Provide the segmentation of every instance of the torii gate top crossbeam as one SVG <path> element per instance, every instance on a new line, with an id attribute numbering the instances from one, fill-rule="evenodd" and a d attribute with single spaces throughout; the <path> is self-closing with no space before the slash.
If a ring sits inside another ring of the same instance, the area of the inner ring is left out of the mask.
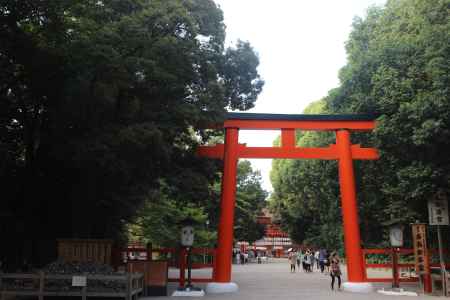
<path id="1" fill-rule="evenodd" d="M 224 128 L 237 128 L 251 130 L 291 129 L 310 130 L 320 131 L 325 130 L 329 130 L 348 129 L 354 131 L 370 131 L 374 129 L 376 116 L 372 115 L 351 114 L 335 115 L 301 114 L 271 114 L 249 113 L 228 113 L 223 125 Z"/>
<path id="2" fill-rule="evenodd" d="M 248 147 L 244 144 L 236 144 L 238 157 L 243 158 L 279 158 L 302 159 L 321 159 L 334 160 L 340 158 L 335 144 L 322 148 L 304 148 L 296 146 L 296 130 L 333 131 L 341 130 L 358 131 L 370 131 L 374 129 L 375 125 L 375 116 L 371 115 L 295 115 L 273 114 L 232 113 L 228 113 L 227 118 L 224 122 L 223 127 L 228 130 L 234 129 L 253 130 L 263 130 L 276 129 L 281 130 L 281 143 L 280 147 Z M 363 148 L 358 145 L 352 145 L 351 150 L 352 158 L 357 159 L 370 160 L 378 158 L 378 150 L 371 148 Z M 223 144 L 218 144 L 214 146 L 199 146 L 198 153 L 202 156 L 222 159 L 225 152 L 225 148 Z"/>

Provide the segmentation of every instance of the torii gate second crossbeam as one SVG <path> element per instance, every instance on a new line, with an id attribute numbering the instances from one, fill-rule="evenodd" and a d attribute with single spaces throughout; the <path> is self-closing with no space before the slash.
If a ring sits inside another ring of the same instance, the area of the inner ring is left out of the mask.
<path id="1" fill-rule="evenodd" d="M 339 160 L 339 177 L 341 194 L 345 249 L 347 260 L 347 272 L 348 282 L 344 283 L 344 289 L 352 291 L 371 291 L 371 285 L 365 281 L 362 252 L 360 242 L 360 235 L 353 164 L 353 159 L 364 160 L 373 160 L 378 159 L 378 151 L 373 148 L 364 148 L 359 145 L 351 145 L 350 135 L 351 131 L 372 131 L 375 127 L 375 116 L 367 115 L 294 115 L 272 114 L 229 113 L 223 125 L 225 129 L 225 143 L 212 146 L 201 146 L 198 150 L 198 155 L 225 160 L 222 181 L 222 189 L 218 235 L 217 261 L 214 276 L 214 282 L 208 284 L 207 291 L 219 293 L 237 290 L 237 285 L 231 282 L 231 265 L 232 259 L 234 214 L 236 190 L 237 163 L 239 158 L 265 158 L 314 159 Z M 281 147 L 249 147 L 238 142 L 239 130 L 281 130 Z M 336 131 L 336 143 L 324 148 L 305 148 L 296 146 L 296 130 L 315 131 Z"/>

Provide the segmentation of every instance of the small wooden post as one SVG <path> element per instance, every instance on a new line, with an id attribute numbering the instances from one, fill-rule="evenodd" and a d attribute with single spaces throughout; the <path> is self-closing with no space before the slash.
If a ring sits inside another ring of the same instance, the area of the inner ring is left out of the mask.
<path id="1" fill-rule="evenodd" d="M 447 297 L 447 284 L 446 279 L 447 277 L 446 272 L 446 268 L 444 259 L 442 243 L 441 230 L 440 225 L 437 225 L 438 241 L 439 254 L 440 264 L 441 275 L 442 287 L 443 296 Z"/>
<path id="2" fill-rule="evenodd" d="M 147 243 L 146 247 L 147 253 L 147 261 L 151 261 L 152 259 L 152 243 Z"/>
<path id="3" fill-rule="evenodd" d="M 2 275 L 0 272 L 0 300 L 4 300 L 4 293 L 2 291 Z"/>
<path id="4" fill-rule="evenodd" d="M 183 246 L 180 251 L 179 264 L 180 271 L 179 280 L 179 285 L 180 287 L 184 287 L 185 283 L 185 278 L 186 260 L 186 250 Z"/>
<path id="5" fill-rule="evenodd" d="M 364 280 L 367 281 L 367 270 L 366 263 L 367 265 L 366 257 L 366 253 L 364 249 L 362 249 L 362 255 L 363 265 L 362 263 L 364 270 L 364 274 L 363 272 L 364 278 Z"/>
<path id="6" fill-rule="evenodd" d="M 127 286 L 126 291 L 127 289 L 127 294 L 126 299 L 128 300 L 132 300 L 132 293 L 131 295 L 132 288 L 132 284 L 131 273 L 128 273 L 127 276 Z"/>
<path id="7" fill-rule="evenodd" d="M 392 287 L 395 288 L 399 288 L 399 278 L 398 259 L 398 255 L 395 247 L 392 247 L 392 268 L 393 280 Z"/>
<path id="8" fill-rule="evenodd" d="M 87 286 L 83 286 L 82 289 L 82 300 L 87 300 L 86 292 L 87 290 Z"/>
<path id="9" fill-rule="evenodd" d="M 39 280 L 39 297 L 38 295 L 39 300 L 43 300 L 44 298 L 43 294 L 44 290 L 44 272 L 41 271 L 40 273 Z"/>

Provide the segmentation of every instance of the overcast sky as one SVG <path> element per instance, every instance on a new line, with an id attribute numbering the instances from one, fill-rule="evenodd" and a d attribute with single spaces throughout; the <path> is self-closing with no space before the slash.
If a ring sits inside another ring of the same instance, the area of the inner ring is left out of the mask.
<path id="1" fill-rule="evenodd" d="M 316 0 L 312 1 L 288 0 L 215 0 L 223 10 L 226 27 L 228 45 L 234 44 L 238 38 L 250 42 L 259 56 L 260 60 L 259 73 L 265 81 L 265 86 L 256 103 L 256 107 L 248 112 L 263 113 L 283 113 L 300 114 L 309 103 L 320 99 L 327 95 L 329 90 L 338 86 L 338 70 L 346 64 L 345 42 L 348 38 L 351 28 L 352 21 L 355 16 L 364 17 L 366 9 L 373 5 L 383 5 L 386 0 Z M 240 131 L 239 141 L 250 146 L 270 146 L 279 132 L 263 131 Z M 271 166 L 271 160 L 254 159 L 250 161 L 254 169 L 260 170 L 263 177 L 263 186 L 268 192 L 272 190 L 269 177 Z"/>

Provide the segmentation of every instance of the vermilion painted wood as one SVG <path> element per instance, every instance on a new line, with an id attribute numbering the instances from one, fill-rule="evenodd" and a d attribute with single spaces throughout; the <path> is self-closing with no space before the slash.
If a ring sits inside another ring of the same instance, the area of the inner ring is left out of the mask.
<path id="1" fill-rule="evenodd" d="M 370 119 L 351 116 L 337 117 L 329 116 L 325 117 L 313 116 L 308 119 L 304 116 L 252 115 L 230 114 L 223 126 L 226 130 L 225 145 L 218 145 L 211 147 L 202 146 L 198 150 L 199 155 L 215 158 L 224 159 L 224 169 L 222 181 L 221 213 L 220 218 L 217 258 L 214 270 L 214 280 L 218 282 L 229 282 L 231 278 L 231 261 L 236 183 L 236 168 L 238 158 L 281 158 L 304 159 L 335 159 L 339 161 L 339 173 L 344 224 L 345 244 L 347 259 L 348 278 L 350 282 L 362 282 L 366 281 L 364 257 L 360 245 L 360 238 L 353 166 L 353 159 L 378 159 L 378 153 L 376 149 L 370 148 L 363 148 L 358 145 L 351 145 L 350 138 L 350 131 L 369 131 L 375 129 L 375 121 Z M 281 147 L 249 147 L 238 143 L 238 129 L 263 130 L 276 129 L 281 131 Z M 296 147 L 295 130 L 336 131 L 336 145 L 322 148 L 304 148 Z"/>
<path id="2" fill-rule="evenodd" d="M 299 159 L 314 159 L 335 160 L 340 157 L 335 144 L 325 148 L 321 148 L 285 147 L 248 147 L 244 144 L 238 144 L 238 158 L 260 158 L 264 159 L 276 158 Z M 352 159 L 363 160 L 374 160 L 380 158 L 377 150 L 373 148 L 363 148 L 358 145 L 351 145 Z M 218 144 L 214 146 L 200 146 L 197 152 L 199 155 L 212 158 L 223 159 L 224 149 L 224 144 Z"/>
<path id="3" fill-rule="evenodd" d="M 383 268 L 392 269 L 392 263 L 375 264 L 365 263 L 365 256 L 368 254 L 384 254 L 387 256 L 392 256 L 392 248 L 388 248 L 384 249 L 362 249 L 364 262 L 365 272 L 365 281 L 370 282 L 393 282 L 393 277 L 379 278 L 375 278 L 367 277 L 367 268 Z M 396 249 L 396 253 L 406 255 L 413 254 L 413 249 L 402 248 Z M 418 277 L 403 278 L 399 277 L 397 279 L 398 282 L 415 282 L 420 281 Z M 416 265 L 413 263 L 401 263 L 397 264 L 397 269 L 404 268 L 412 268 Z M 436 265 L 439 266 L 439 264 Z"/>
<path id="4" fill-rule="evenodd" d="M 350 132 L 347 130 L 340 130 L 336 132 L 336 142 L 339 155 L 339 178 L 340 184 L 344 234 L 344 243 L 347 260 L 347 277 L 350 282 L 365 282 L 365 270 L 363 260 L 363 254 L 360 242 L 360 235 L 356 196 L 356 192 L 353 165 L 350 136 Z"/>
<path id="5" fill-rule="evenodd" d="M 366 264 L 366 268 L 392 268 L 392 264 L 391 263 L 388 263 L 384 264 Z M 412 264 L 397 264 L 397 266 L 400 268 L 413 267 L 416 265 Z"/>
<path id="6" fill-rule="evenodd" d="M 391 255 L 392 250 L 390 249 L 385 248 L 383 249 L 363 249 L 363 253 L 366 254 L 382 254 Z M 396 251 L 401 254 L 412 254 L 414 253 L 413 249 L 401 248 L 400 249 Z"/>
<path id="7" fill-rule="evenodd" d="M 367 278 L 366 281 L 369 282 L 388 282 L 392 282 L 392 278 Z M 419 280 L 419 278 L 417 277 L 411 277 L 409 278 L 399 278 L 399 282 L 418 282 Z"/>
<path id="8" fill-rule="evenodd" d="M 291 148 L 295 147 L 296 143 L 296 134 L 295 129 L 282 129 L 281 132 L 281 144 L 283 148 Z"/>
<path id="9" fill-rule="evenodd" d="M 283 120 L 242 120 L 232 119 L 224 121 L 224 128 L 235 128 L 257 130 L 266 130 L 289 129 L 312 130 L 316 131 L 331 130 L 348 129 L 354 131 L 372 131 L 375 127 L 375 121 L 305 121 Z"/>
<path id="10" fill-rule="evenodd" d="M 180 254 L 179 273 L 179 287 L 184 287 L 185 283 L 185 272 L 187 264 L 187 252 L 185 248 L 183 248 L 180 250 Z"/>
<path id="11" fill-rule="evenodd" d="M 213 279 L 211 278 L 191 278 L 191 282 L 205 283 L 209 282 L 213 282 Z M 180 278 L 168 278 L 168 281 L 171 282 L 180 282 Z"/>
<path id="12" fill-rule="evenodd" d="M 224 166 L 222 181 L 222 190 L 220 208 L 220 217 L 218 235 L 218 243 L 216 269 L 214 273 L 215 279 L 218 282 L 230 282 L 231 278 L 231 267 L 233 243 L 233 233 L 234 213 L 236 189 L 238 153 L 238 128 L 227 128 L 225 133 Z"/>

